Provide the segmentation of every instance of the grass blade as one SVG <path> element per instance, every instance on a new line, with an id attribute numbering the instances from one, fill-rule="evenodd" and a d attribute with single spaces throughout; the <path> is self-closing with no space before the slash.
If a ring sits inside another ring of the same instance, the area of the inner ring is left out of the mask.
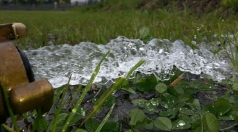
<path id="1" fill-rule="evenodd" d="M 183 79 L 184 73 L 182 73 L 179 77 L 174 80 L 168 87 L 172 88 L 173 87 Z"/>
<path id="2" fill-rule="evenodd" d="M 115 102 L 111 107 L 109 111 L 106 116 L 105 116 L 103 120 L 100 124 L 96 130 L 96 132 L 100 132 L 102 128 L 110 116 L 112 112 L 113 108 L 114 110 Z"/>
<path id="3" fill-rule="evenodd" d="M 67 120 L 62 130 L 62 132 L 68 131 L 67 130 L 68 126 L 70 122 L 73 118 L 74 115 L 81 104 L 83 100 L 86 95 L 86 94 L 90 89 L 90 88 L 100 69 L 100 67 L 102 63 L 106 58 L 110 52 L 109 50 L 100 61 L 93 73 L 88 83 L 79 99 L 75 106 L 72 110 L 72 111 L 67 119 Z"/>
<path id="4" fill-rule="evenodd" d="M 80 126 L 82 126 L 86 121 L 92 117 L 94 113 L 98 110 L 109 96 L 122 85 L 125 80 L 125 78 L 120 78 L 114 83 L 115 84 L 111 86 L 108 91 L 101 95 L 101 96 L 94 107 L 93 108 L 93 109 L 83 121 Z"/>
<path id="5" fill-rule="evenodd" d="M 64 88 L 62 93 L 63 93 L 61 101 L 59 107 L 54 116 L 53 122 L 52 120 L 51 123 L 48 128 L 47 131 L 48 132 L 50 131 L 50 128 L 52 128 L 52 131 L 56 131 L 58 115 L 60 114 L 60 110 L 61 111 L 65 101 L 64 102 L 64 98 L 69 87 L 69 85 L 71 78 L 72 74 L 71 74 L 67 83 L 65 87 L 66 88 Z M 50 126 L 54 125 L 53 126 L 53 127 Z"/>
<path id="6" fill-rule="evenodd" d="M 71 108 L 76 99 L 79 94 L 80 90 L 81 92 L 82 85 L 79 85 L 77 89 L 77 90 L 73 96 L 73 98 L 70 104 L 70 106 Z"/>
<path id="7" fill-rule="evenodd" d="M 127 74 L 126 79 L 130 79 L 129 78 L 133 72 L 145 62 L 144 58 L 143 60 L 142 58 L 137 64 L 133 66 Z"/>
<path id="8" fill-rule="evenodd" d="M 2 127 L 9 132 L 16 132 L 11 128 L 9 127 L 5 124 L 1 124 Z"/>
<path id="9" fill-rule="evenodd" d="M 13 113 L 10 103 L 7 90 L 5 86 L 3 86 L 2 90 L 3 92 L 6 105 L 11 118 L 15 128 L 16 132 L 20 132 L 19 128 L 17 124 L 16 119 Z"/>

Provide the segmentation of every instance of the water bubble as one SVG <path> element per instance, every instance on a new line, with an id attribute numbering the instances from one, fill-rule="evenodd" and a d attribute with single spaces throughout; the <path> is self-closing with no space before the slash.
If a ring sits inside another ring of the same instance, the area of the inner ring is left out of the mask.
<path id="1" fill-rule="evenodd" d="M 181 120 L 179 121 L 178 122 L 177 127 L 182 127 L 186 125 L 185 121 Z"/>

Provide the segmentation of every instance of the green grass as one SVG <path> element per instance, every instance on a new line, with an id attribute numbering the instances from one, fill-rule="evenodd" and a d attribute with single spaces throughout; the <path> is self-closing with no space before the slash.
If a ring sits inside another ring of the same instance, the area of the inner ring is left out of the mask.
<path id="1" fill-rule="evenodd" d="M 190 45 L 192 40 L 195 40 L 194 35 L 196 35 L 196 39 L 199 43 L 206 36 L 210 40 L 215 33 L 219 35 L 228 33 L 235 34 L 238 29 L 238 23 L 236 22 L 237 16 L 233 15 L 223 19 L 218 17 L 216 12 L 205 15 L 201 17 L 192 14 L 187 11 L 182 11 L 174 12 L 163 10 L 158 10 L 154 11 L 148 10 L 125 10 L 127 11 L 99 12 L 58 11 L 57 12 L 47 11 L 31 11 L 33 12 L 25 11 L 0 11 L 0 23 L 22 22 L 28 27 L 28 37 L 16 41 L 16 43 L 22 47 L 20 48 L 31 47 L 35 48 L 47 45 L 48 39 L 47 34 L 50 33 L 53 35 L 53 40 L 55 44 L 63 44 L 65 43 L 74 45 L 84 41 L 88 41 L 96 43 L 105 44 L 111 39 L 113 39 L 119 36 L 125 36 L 129 38 L 141 38 L 140 29 L 146 27 L 149 31 L 149 37 L 156 38 L 169 39 L 172 41 L 179 39 L 183 40 L 186 44 Z"/>

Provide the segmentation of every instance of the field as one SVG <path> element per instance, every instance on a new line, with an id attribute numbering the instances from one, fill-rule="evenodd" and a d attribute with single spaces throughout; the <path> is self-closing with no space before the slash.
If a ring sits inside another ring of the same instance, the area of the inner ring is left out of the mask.
<path id="1" fill-rule="evenodd" d="M 128 38 L 142 38 L 140 31 L 143 28 L 148 29 L 148 35 L 154 38 L 170 39 L 172 41 L 179 39 L 183 40 L 186 44 L 190 45 L 192 40 L 195 40 L 201 42 L 205 35 L 209 42 L 214 35 L 231 34 L 236 34 L 237 28 L 236 16 L 231 14 L 229 17 L 219 17 L 219 12 L 207 14 L 199 17 L 187 11 L 181 11 L 179 12 L 163 10 L 128 10 L 124 11 L 100 12 L 60 11 L 36 11 L 38 12 L 30 11 L 0 11 L 0 23 L 22 22 L 28 27 L 28 37 L 17 41 L 23 47 L 27 45 L 34 48 L 46 45 L 51 33 L 50 38 L 55 40 L 56 45 L 65 43 L 74 45 L 84 41 L 93 42 L 103 44 L 107 43 L 111 39 L 113 39 L 119 36 L 125 36 Z"/>
<path id="2" fill-rule="evenodd" d="M 91 115 L 90 113 L 91 109 L 84 110 L 86 103 L 83 99 L 90 95 L 95 94 L 91 87 L 91 82 L 85 88 L 78 86 L 74 89 L 67 85 L 55 90 L 55 102 L 50 113 L 44 115 L 45 119 L 35 111 L 26 113 L 21 116 L 18 122 L 23 123 L 19 126 L 21 130 L 37 131 L 44 130 L 58 131 L 63 129 L 63 131 L 89 132 L 100 131 L 125 131 L 129 132 L 146 131 L 173 131 L 186 130 L 199 132 L 202 131 L 209 131 L 209 132 L 238 130 L 238 112 L 237 77 L 233 76 L 228 80 L 221 82 L 215 82 L 208 78 L 201 79 L 197 76 L 189 74 L 181 81 L 176 82 L 176 86 L 169 85 L 175 80 L 179 80 L 182 72 L 177 71 L 176 74 L 167 81 L 157 80 L 155 76 L 151 75 L 146 77 L 138 73 L 137 77 L 133 79 L 129 79 L 130 72 L 127 77 L 118 79 L 115 84 L 107 90 L 104 85 L 100 90 L 96 91 L 100 96 L 95 95 L 93 100 L 89 100 L 90 109 L 94 105 Z M 221 47 L 231 44 L 225 40 L 223 36 L 228 35 L 234 35 L 234 41 L 236 41 L 238 33 L 238 15 L 236 9 L 224 9 L 220 8 L 198 13 L 185 5 L 183 9 L 175 7 L 171 8 L 173 4 L 164 8 L 150 9 L 145 8 L 135 9 L 130 8 L 122 9 L 124 6 L 122 1 L 118 6 L 111 6 L 109 10 L 107 5 L 98 4 L 91 7 L 81 8 L 74 8 L 70 10 L 62 11 L 0 11 L 0 23 L 5 23 L 20 22 L 26 24 L 28 31 L 28 37 L 14 41 L 16 45 L 25 50 L 48 46 L 49 40 L 55 45 L 67 44 L 74 45 L 83 42 L 92 42 L 98 44 L 105 44 L 111 40 L 120 36 L 125 36 L 129 38 L 142 39 L 145 43 L 153 38 L 168 39 L 171 41 L 179 40 L 183 40 L 187 45 L 192 46 L 192 41 L 196 41 L 197 43 L 204 42 L 215 45 L 221 41 Z M 123 111 L 128 114 L 122 116 L 123 119 L 112 114 L 112 108 L 119 109 L 123 106 L 118 105 L 118 101 L 133 107 L 130 111 Z M 234 67 L 238 67 L 238 55 L 236 52 L 233 56 L 229 56 Z M 14 119 L 1 126 L 10 131 L 15 128 L 10 128 L 14 121 Z M 120 97 L 116 97 L 111 95 L 116 90 L 120 92 Z M 96 69 L 91 79 L 95 76 L 99 69 Z M 143 64 L 142 60 L 135 68 Z M 127 5 L 136 4 L 128 2 Z M 81 93 L 81 97 L 76 96 Z M 139 95 L 134 98 L 133 95 Z"/>

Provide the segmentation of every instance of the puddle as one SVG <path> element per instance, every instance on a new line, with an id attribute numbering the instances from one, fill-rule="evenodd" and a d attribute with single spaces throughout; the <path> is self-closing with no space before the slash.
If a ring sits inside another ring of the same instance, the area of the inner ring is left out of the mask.
<path id="1" fill-rule="evenodd" d="M 108 43 L 104 45 L 100 44 L 96 44 L 89 42 L 82 42 L 79 44 L 72 46 L 67 44 L 46 46 L 38 49 L 24 51 L 29 59 L 36 77 L 36 79 L 47 78 L 53 86 L 55 88 L 62 86 L 68 82 L 68 78 L 72 72 L 72 75 L 70 85 L 74 85 L 81 84 L 85 85 L 88 81 L 96 66 L 105 53 L 109 50 L 111 52 L 102 65 L 100 71 L 95 80 L 94 83 L 105 83 L 108 81 L 114 81 L 120 76 L 125 76 L 128 71 L 141 59 L 145 59 L 147 61 L 139 68 L 137 70 L 144 74 L 154 74 L 159 78 L 163 80 L 169 79 L 170 75 L 174 74 L 172 69 L 175 66 L 182 71 L 198 75 L 202 73 L 215 81 L 220 81 L 227 78 L 231 71 L 230 63 L 225 59 L 222 51 L 214 55 L 205 44 L 196 45 L 200 48 L 193 50 L 190 46 L 185 45 L 183 41 L 179 40 L 172 42 L 166 39 L 153 39 L 146 44 L 142 41 L 138 39 L 129 39 L 120 35 L 118 38 L 112 40 Z"/>

